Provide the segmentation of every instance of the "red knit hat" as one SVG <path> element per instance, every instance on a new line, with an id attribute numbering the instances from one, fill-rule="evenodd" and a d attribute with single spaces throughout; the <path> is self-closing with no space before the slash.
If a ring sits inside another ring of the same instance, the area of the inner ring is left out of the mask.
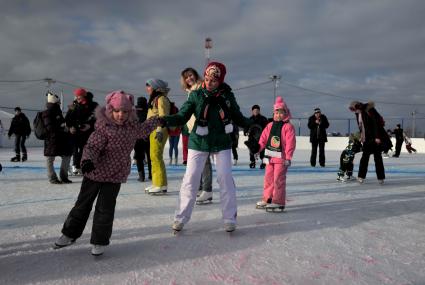
<path id="1" fill-rule="evenodd" d="M 226 68 L 224 64 L 217 62 L 210 62 L 207 66 L 204 72 L 204 76 L 208 76 L 214 78 L 219 81 L 220 84 L 224 82 L 224 80 L 226 73 Z"/>
<path id="2" fill-rule="evenodd" d="M 81 97 L 81 96 L 85 97 L 87 95 L 87 91 L 85 89 L 81 88 L 78 88 L 74 90 L 74 95 L 77 97 Z"/>

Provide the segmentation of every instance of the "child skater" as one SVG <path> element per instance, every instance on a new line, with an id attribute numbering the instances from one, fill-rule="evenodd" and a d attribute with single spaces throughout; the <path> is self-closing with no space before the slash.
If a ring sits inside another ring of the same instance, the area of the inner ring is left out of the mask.
<path id="1" fill-rule="evenodd" d="M 267 164 L 265 171 L 263 197 L 261 201 L 257 202 L 256 208 L 261 209 L 266 209 L 266 211 L 273 211 L 277 209 L 281 211 L 285 210 L 286 198 L 286 176 L 287 170 L 291 163 L 292 158 L 296 145 L 296 138 L 294 126 L 290 122 L 291 114 L 283 99 L 279 95 L 276 99 L 274 106 L 273 121 L 267 124 L 261 135 L 258 144 L 248 145 L 252 153 L 257 153 L 265 148 L 265 156 Z"/>
<path id="2" fill-rule="evenodd" d="M 351 134 L 349 138 L 349 142 L 347 147 L 343 150 L 340 156 L 340 166 L 339 170 L 337 174 L 337 180 L 343 182 L 352 179 L 354 164 L 353 165 L 354 158 L 356 153 L 362 152 L 362 146 L 360 140 L 360 133 Z M 345 179 L 345 174 L 347 176 Z"/>
<path id="3" fill-rule="evenodd" d="M 405 132 L 403 132 L 403 137 L 405 144 L 406 149 L 410 155 L 412 152 L 416 153 L 417 151 L 416 149 L 412 147 L 412 141 L 410 137 L 409 138 Z"/>
<path id="4" fill-rule="evenodd" d="M 231 121 L 243 127 L 248 126 L 252 122 L 243 116 L 231 89 L 224 81 L 226 69 L 222 63 L 216 62 L 210 62 L 204 72 L 204 81 L 201 88 L 191 92 L 187 100 L 177 114 L 163 117 L 169 126 L 175 126 L 184 125 L 194 114 L 195 118 L 194 126 L 191 132 L 188 147 L 188 158 L 186 171 L 180 188 L 179 201 L 172 227 L 175 232 L 182 230 L 185 224 L 189 222 L 195 202 L 200 183 L 202 172 L 209 156 L 214 155 L 216 164 L 217 178 L 220 188 L 220 197 L 222 205 L 222 213 L 225 231 L 231 232 L 236 229 L 237 206 L 236 201 L 236 189 L 231 170 L 231 148 L 232 144 L 230 135 L 233 129 Z"/>
<path id="5" fill-rule="evenodd" d="M 95 199 L 97 198 L 95 209 L 90 243 L 92 244 L 91 254 L 97 256 L 103 254 L 105 247 L 110 244 L 116 201 L 120 189 L 121 183 L 125 183 L 130 172 L 131 162 L 130 154 L 137 139 L 147 139 L 149 135 L 163 121 L 157 117 L 153 117 L 142 123 L 138 121 L 134 107 L 134 101 L 133 96 L 122 91 L 115 91 L 106 96 L 106 106 L 97 109 L 96 114 L 97 120 L 95 126 L 95 130 L 91 135 L 83 151 L 81 167 L 84 176 L 79 195 L 62 228 L 62 235 L 55 243 L 57 249 L 70 245 L 81 236 L 90 214 Z"/>

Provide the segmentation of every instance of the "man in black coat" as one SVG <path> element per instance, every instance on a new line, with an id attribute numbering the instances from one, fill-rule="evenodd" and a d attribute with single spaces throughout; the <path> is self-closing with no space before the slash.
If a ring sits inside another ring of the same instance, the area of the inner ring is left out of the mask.
<path id="1" fill-rule="evenodd" d="M 245 128 L 244 131 L 244 135 L 247 136 L 253 136 L 253 135 L 257 137 L 257 135 L 251 134 L 250 135 L 250 130 L 255 130 L 262 131 L 266 126 L 267 126 L 268 122 L 267 118 L 260 114 L 260 106 L 258 105 L 253 105 L 252 108 L 252 115 L 250 118 L 253 122 L 250 128 Z M 255 157 L 253 153 L 250 153 L 250 168 L 255 168 L 256 164 L 255 161 Z M 261 165 L 260 166 L 261 169 L 264 169 L 266 165 L 263 161 L 264 157 L 265 150 L 264 150 L 260 152 Z M 261 134 L 261 132 L 258 136 L 258 139 Z"/>
<path id="2" fill-rule="evenodd" d="M 329 126 L 328 120 L 326 116 L 322 114 L 320 108 L 314 108 L 314 114 L 309 118 L 308 123 L 308 127 L 310 130 L 310 141 L 312 145 L 312 149 L 311 153 L 310 162 L 312 167 L 315 167 L 316 165 L 317 147 L 319 147 L 319 163 L 321 167 L 325 167 L 325 144 L 327 141 L 327 135 L 326 130 Z"/>
<path id="3" fill-rule="evenodd" d="M 11 123 L 8 134 L 9 140 L 13 134 L 15 137 L 15 157 L 11 158 L 11 162 L 16 162 L 21 161 L 21 151 L 22 153 L 22 161 L 27 161 L 27 150 L 25 144 L 26 139 L 28 138 L 31 132 L 30 122 L 24 113 L 22 112 L 20 107 L 15 107 L 15 115 Z"/>
<path id="4" fill-rule="evenodd" d="M 395 153 L 393 156 L 394 157 L 399 157 L 400 155 L 401 150 L 404 138 L 403 133 L 403 129 L 402 129 L 400 124 L 397 124 L 395 129 L 393 130 L 392 134 L 394 134 L 396 140 Z"/>
<path id="5" fill-rule="evenodd" d="M 60 108 L 60 98 L 55 94 L 49 92 L 45 95 L 47 100 L 46 109 L 42 113 L 42 117 L 44 125 L 47 131 L 46 137 L 44 141 L 44 155 L 46 158 L 47 174 L 50 184 L 73 183 L 68 178 L 68 172 L 71 156 L 73 151 L 69 136 L 68 130 L 66 127 L 65 120 L 62 114 L 62 110 Z M 54 169 L 55 156 L 60 156 L 62 160 L 61 163 L 59 177 L 60 175 L 60 181 Z"/>

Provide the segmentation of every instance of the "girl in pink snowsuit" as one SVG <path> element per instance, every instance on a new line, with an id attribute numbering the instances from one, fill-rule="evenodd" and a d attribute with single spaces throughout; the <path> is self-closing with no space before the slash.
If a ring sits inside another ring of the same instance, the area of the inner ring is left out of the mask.
<path id="1" fill-rule="evenodd" d="M 268 161 L 265 172 L 264 183 L 263 197 L 261 201 L 257 202 L 257 208 L 266 209 L 276 209 L 284 210 L 286 202 L 286 176 L 287 170 L 291 163 L 292 158 L 296 145 L 296 139 L 294 126 L 290 122 L 291 114 L 281 96 L 276 98 L 274 106 L 273 121 L 266 126 L 262 133 L 259 141 L 260 151 L 265 149 L 265 157 Z"/>

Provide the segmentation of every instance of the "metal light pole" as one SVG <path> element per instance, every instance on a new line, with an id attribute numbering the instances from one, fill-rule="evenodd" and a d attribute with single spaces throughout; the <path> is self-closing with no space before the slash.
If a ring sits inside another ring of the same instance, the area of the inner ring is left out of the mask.
<path id="1" fill-rule="evenodd" d="M 274 85 L 274 99 L 273 103 L 275 101 L 276 97 L 276 93 L 278 86 L 279 81 L 281 78 L 281 76 L 279 75 L 271 75 L 269 78 L 273 81 Z"/>
<path id="2" fill-rule="evenodd" d="M 210 60 L 210 51 L 212 48 L 212 39 L 208 37 L 205 40 L 205 52 L 206 62 L 205 66 L 209 64 Z"/>
<path id="3" fill-rule="evenodd" d="M 415 109 L 411 114 L 412 116 L 412 132 L 411 137 L 414 138 L 416 136 L 415 132 L 416 120 L 416 113 L 417 113 Z"/>

